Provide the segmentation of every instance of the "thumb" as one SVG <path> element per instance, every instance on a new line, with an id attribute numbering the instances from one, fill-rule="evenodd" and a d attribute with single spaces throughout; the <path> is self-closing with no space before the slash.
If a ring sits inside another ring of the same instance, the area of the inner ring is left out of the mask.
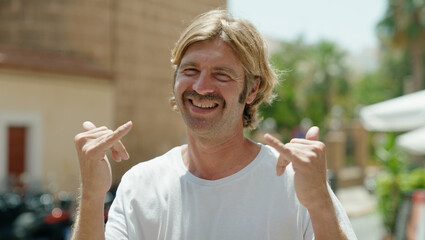
<path id="1" fill-rule="evenodd" d="M 318 141 L 319 139 L 319 128 L 315 126 L 312 127 L 307 131 L 305 139 L 314 141 Z"/>
<path id="2" fill-rule="evenodd" d="M 85 121 L 83 124 L 83 127 L 85 131 L 88 131 L 96 128 L 96 127 L 93 123 L 89 121 Z"/>

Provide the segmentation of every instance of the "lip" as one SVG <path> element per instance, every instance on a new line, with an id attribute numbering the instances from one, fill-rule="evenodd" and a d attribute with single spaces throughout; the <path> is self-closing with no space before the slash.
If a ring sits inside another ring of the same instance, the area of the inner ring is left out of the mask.
<path id="1" fill-rule="evenodd" d="M 195 113 L 202 114 L 206 114 L 214 112 L 219 106 L 219 104 L 214 102 L 214 107 L 209 108 L 205 108 L 197 106 L 193 103 L 193 99 L 187 99 L 187 104 L 188 102 L 191 111 Z M 205 105 L 211 105 L 211 102 L 207 102 L 209 103 L 203 103 Z M 199 103 L 201 103 L 203 102 L 201 101 L 196 101 Z M 198 105 L 200 104 L 196 104 Z"/>

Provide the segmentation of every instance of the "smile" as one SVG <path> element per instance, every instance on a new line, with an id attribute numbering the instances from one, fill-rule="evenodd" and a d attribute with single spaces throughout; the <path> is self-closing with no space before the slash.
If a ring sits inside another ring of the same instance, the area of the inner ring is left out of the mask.
<path id="1" fill-rule="evenodd" d="M 196 100 L 190 99 L 189 98 L 190 103 L 195 106 L 199 108 L 206 109 L 212 109 L 217 107 L 218 105 L 217 103 L 213 103 L 197 102 Z"/>

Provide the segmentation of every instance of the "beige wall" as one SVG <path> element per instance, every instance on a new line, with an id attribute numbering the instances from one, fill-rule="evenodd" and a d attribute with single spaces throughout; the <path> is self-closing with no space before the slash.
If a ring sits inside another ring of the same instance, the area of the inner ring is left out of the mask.
<path id="1" fill-rule="evenodd" d="M 90 119 L 97 123 L 103 123 L 113 128 L 129 120 L 134 121 L 134 128 L 127 137 L 123 140 L 131 156 L 131 160 L 112 165 L 115 183 L 119 181 L 123 173 L 136 163 L 150 159 L 185 141 L 185 127 L 179 115 L 171 110 L 168 100 L 172 92 L 173 73 L 170 62 L 170 52 L 181 32 L 194 17 L 208 10 L 226 6 L 226 0 L 183 0 L 179 1 L 159 0 L 128 0 L 45 1 L 6 0 L 0 4 L 0 55 L 2 45 L 37 51 L 37 57 L 44 54 L 53 55 L 54 59 L 46 61 L 45 67 L 61 61 L 55 61 L 57 56 L 92 66 L 110 75 L 111 83 L 90 78 L 76 77 L 25 72 L 6 72 L 2 69 L 29 69 L 21 66 L 10 68 L 10 64 L 3 66 L 0 58 L 1 76 L 0 89 L 0 110 L 20 111 L 29 109 L 39 111 L 43 121 L 43 157 L 52 164 L 43 164 L 43 173 L 60 171 L 63 167 L 59 163 L 70 163 L 69 159 L 74 153 L 72 137 L 78 131 L 83 120 Z M 74 185 L 76 162 L 72 162 L 70 174 L 61 174 L 60 187 L 69 188 Z M 73 75 L 84 75 L 77 66 L 59 65 Z M 61 152 L 45 147 L 55 142 L 55 136 Z M 107 95 L 116 95 L 106 104 L 102 104 Z M 92 93 L 98 96 L 93 101 L 89 101 L 87 96 Z M 92 110 L 102 106 L 101 114 Z M 63 133 L 58 130 L 67 126 Z M 63 139 L 59 143 L 58 133 Z M 27 58 L 23 54 L 19 60 Z M 39 68 L 39 72 L 47 71 Z M 25 88 L 28 94 L 24 93 Z"/>
<path id="2" fill-rule="evenodd" d="M 74 136 L 81 131 L 81 123 L 88 119 L 99 125 L 113 126 L 114 93 L 113 86 L 110 80 L 55 74 L 43 74 L 39 72 L 0 70 L 0 115 L 21 115 L 25 113 L 39 116 L 41 121 L 41 132 L 39 138 L 41 149 L 41 174 L 46 185 L 49 179 L 56 180 L 57 187 L 63 190 L 69 190 L 76 191 L 79 184 L 79 172 L 73 140 Z"/>
<path id="3" fill-rule="evenodd" d="M 0 44 L 10 45 L 28 49 L 41 50 L 62 55 L 77 57 L 97 64 L 108 69 L 111 67 L 111 47 L 113 36 L 112 20 L 114 2 L 119 0 L 95 0 L 73 1 L 68 0 L 58 1 L 51 1 L 41 0 L 37 1 L 19 0 L 2 0 L 0 4 Z"/>

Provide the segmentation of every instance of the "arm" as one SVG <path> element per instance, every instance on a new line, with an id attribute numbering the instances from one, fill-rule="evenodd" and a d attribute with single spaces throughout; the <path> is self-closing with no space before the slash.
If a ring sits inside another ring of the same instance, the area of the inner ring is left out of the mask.
<path id="1" fill-rule="evenodd" d="M 85 239 L 105 239 L 104 234 L 104 195 L 95 196 L 88 194 L 80 193 L 79 204 L 73 229 L 73 233 L 72 240 Z"/>
<path id="2" fill-rule="evenodd" d="M 111 168 L 106 155 L 107 151 L 111 149 L 113 160 L 118 161 L 129 158 L 128 154 L 120 140 L 124 136 L 129 132 L 132 126 L 131 122 L 126 123 L 113 132 L 105 127 L 96 128 L 91 122 L 86 122 L 82 125 L 86 131 L 77 135 L 74 139 L 78 155 L 81 175 L 81 194 L 76 219 L 74 226 L 73 240 L 84 239 L 104 239 L 104 199 L 112 183 Z"/>
<path id="3" fill-rule="evenodd" d="M 268 134 L 265 135 L 265 140 L 272 146 L 279 151 L 280 155 L 277 163 L 276 174 L 279 176 L 283 174 L 287 166 L 291 161 L 295 172 L 294 181 L 294 185 L 297 196 L 301 204 L 305 206 L 309 212 L 316 240 L 326 239 L 347 240 L 347 237 L 339 224 L 331 196 L 328 190 L 326 176 L 325 145 L 318 141 L 319 128 L 313 127 L 307 133 L 306 139 L 292 139 L 290 143 L 284 144 L 277 139 Z"/>
<path id="4" fill-rule="evenodd" d="M 348 240 L 339 223 L 332 200 L 330 197 L 323 197 L 321 202 L 321 204 L 317 204 L 317 208 L 308 208 L 312 224 L 315 237 L 316 240 L 323 239 L 335 239 Z"/>

